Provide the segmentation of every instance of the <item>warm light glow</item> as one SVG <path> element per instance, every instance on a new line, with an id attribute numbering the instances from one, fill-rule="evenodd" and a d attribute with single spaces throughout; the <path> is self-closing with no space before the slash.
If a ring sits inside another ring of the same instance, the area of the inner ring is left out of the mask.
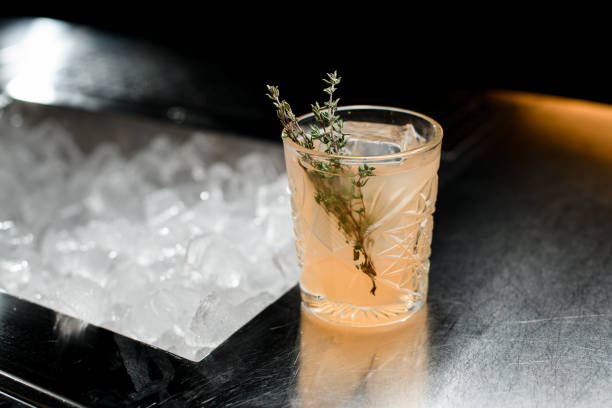
<path id="1" fill-rule="evenodd" d="M 518 108 L 517 113 L 520 117 L 521 126 L 528 130 L 528 136 L 534 143 L 543 142 L 552 147 L 608 161 L 612 161 L 612 106 L 595 102 L 521 92 L 501 91 L 492 94 L 493 98 L 513 105 Z"/>

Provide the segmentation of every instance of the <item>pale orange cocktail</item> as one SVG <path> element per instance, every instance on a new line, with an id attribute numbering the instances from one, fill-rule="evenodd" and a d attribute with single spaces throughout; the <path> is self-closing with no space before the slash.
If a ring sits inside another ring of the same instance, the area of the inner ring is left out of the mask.
<path id="1" fill-rule="evenodd" d="M 338 112 L 349 135 L 341 156 L 305 149 L 285 137 L 285 156 L 292 201 L 294 227 L 297 239 L 298 261 L 302 269 L 300 285 L 304 307 L 318 317 L 336 323 L 354 326 L 378 326 L 405 320 L 424 305 L 427 293 L 430 251 L 437 186 L 437 171 L 439 166 L 442 129 L 436 122 L 422 115 L 401 109 L 363 106 L 338 108 Z M 299 119 L 300 125 L 307 130 L 312 126 L 312 114 Z"/>

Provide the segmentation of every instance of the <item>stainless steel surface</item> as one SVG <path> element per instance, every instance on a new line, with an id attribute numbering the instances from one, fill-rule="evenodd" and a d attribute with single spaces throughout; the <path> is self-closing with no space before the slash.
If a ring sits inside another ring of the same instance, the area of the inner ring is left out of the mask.
<path id="1" fill-rule="evenodd" d="M 428 308 L 405 324 L 385 333 L 343 329 L 323 324 L 295 309 L 297 290 L 223 345 L 201 364 L 207 379 L 188 383 L 195 400 L 206 401 L 209 406 L 404 407 L 474 407 L 609 406 L 612 387 L 610 368 L 612 361 L 612 307 L 609 294 L 612 288 L 612 168 L 612 107 L 592 103 L 518 94 L 494 95 L 512 115 L 507 121 L 494 127 L 487 145 L 460 173 L 452 172 L 440 192 L 432 252 Z"/>
<path id="2" fill-rule="evenodd" d="M 323 323 L 301 312 L 297 287 L 293 289 L 199 363 L 191 363 L 90 326 L 86 342 L 43 343 L 45 336 L 24 334 L 36 327 L 36 319 L 49 323 L 47 330 L 52 332 L 51 312 L 18 314 L 7 296 L 0 311 L 0 370 L 19 372 L 22 378 L 40 379 L 62 396 L 86 406 L 327 407 L 543 407 L 576 407 L 609 406 L 612 395 L 612 192 L 612 107 L 583 102 L 518 94 L 500 94 L 493 97 L 511 116 L 504 122 L 496 123 L 477 144 L 482 149 L 462 163 L 459 158 L 441 172 L 441 185 L 435 221 L 428 304 L 426 308 L 403 325 L 384 330 L 343 329 Z M 44 357 L 25 359 L 35 372 L 3 354 L 7 349 L 16 355 L 29 355 L 22 342 L 32 349 L 53 350 L 54 361 L 44 362 Z M 82 358 L 73 348 L 80 347 L 88 352 L 88 367 L 74 366 Z M 91 343 L 105 351 L 104 358 L 95 358 Z M 30 342 L 16 340 L 8 334 L 17 333 Z M 0 374 L 0 391 L 7 388 Z M 59 359 L 69 349 L 71 358 Z M 491 122 L 489 117 L 480 117 L 483 124 Z"/>
<path id="3" fill-rule="evenodd" d="M 283 394 L 287 398 L 273 406 L 386 407 L 422 406 L 433 407 L 469 406 L 473 407 L 608 406 L 612 393 L 610 370 L 612 362 L 612 306 L 609 294 L 612 288 L 612 139 L 612 107 L 577 101 L 511 94 L 498 96 L 514 113 L 511 120 L 495 129 L 499 137 L 440 191 L 433 246 L 428 309 L 405 326 L 388 333 L 349 332 L 328 326 L 323 328 L 302 316 L 301 325 L 295 324 L 296 340 L 292 347 L 268 350 L 266 361 L 283 361 L 272 368 L 263 362 L 252 367 L 251 376 L 245 375 L 240 389 L 258 391 L 231 393 L 210 397 L 219 406 L 264 406 L 271 393 Z M 262 353 L 252 348 L 251 359 Z"/>

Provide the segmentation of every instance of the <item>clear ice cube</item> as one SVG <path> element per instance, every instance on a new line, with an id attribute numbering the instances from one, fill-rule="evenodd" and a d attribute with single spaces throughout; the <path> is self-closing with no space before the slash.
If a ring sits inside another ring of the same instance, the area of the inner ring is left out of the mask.
<path id="1" fill-rule="evenodd" d="M 144 200 L 144 204 L 147 222 L 153 226 L 158 226 L 169 220 L 185 210 L 185 205 L 179 197 L 173 190 L 167 189 L 162 189 L 153 192 L 147 195 Z"/>
<path id="2" fill-rule="evenodd" d="M 248 276 L 252 273 L 254 266 L 236 245 L 229 241 L 219 234 L 196 237 L 190 244 L 186 256 L 186 266 L 193 273 L 198 274 L 202 282 L 208 282 L 222 288 L 236 288 L 245 284 Z"/>
<path id="3" fill-rule="evenodd" d="M 178 286 L 173 286 L 157 290 L 132 307 L 125 318 L 125 324 L 129 331 L 139 338 L 143 339 L 148 342 L 153 342 L 169 329 L 172 329 L 176 334 L 184 336 L 184 331 L 198 307 L 200 296 L 196 291 Z"/>
<path id="4" fill-rule="evenodd" d="M 98 324 L 104 322 L 109 304 L 109 294 L 94 282 L 78 276 L 73 276 L 69 279 L 62 279 L 52 285 L 48 294 L 48 304 L 60 311 L 71 316 L 81 319 L 94 324 Z"/>
<path id="5" fill-rule="evenodd" d="M 16 250 L 0 245 L 0 287 L 9 292 L 14 293 L 19 292 L 21 288 L 29 283 L 33 270 L 34 264 L 38 261 L 36 254 L 25 248 Z"/>
<path id="6" fill-rule="evenodd" d="M 197 134 L 182 145 L 166 136 L 158 136 L 130 157 L 125 156 L 117 145 L 101 144 L 85 156 L 67 132 L 56 123 L 48 121 L 37 127 L 6 125 L 0 117 L 3 147 L 0 151 L 0 289 L 92 323 L 97 324 L 195 360 L 202 358 L 297 281 L 290 257 L 295 261 L 286 174 L 279 175 L 278 163 L 269 153 L 252 152 L 242 155 L 221 136 Z M 231 163 L 219 162 L 219 157 L 228 157 Z"/>
<path id="7" fill-rule="evenodd" d="M 344 129 L 349 134 L 347 143 L 344 149 L 346 153 L 354 155 L 368 156 L 392 154 L 407 151 L 425 142 L 425 138 L 418 134 L 412 124 L 401 125 L 394 125 L 382 123 L 350 121 L 344 122 Z M 356 134 L 360 137 L 354 137 L 350 134 Z"/>

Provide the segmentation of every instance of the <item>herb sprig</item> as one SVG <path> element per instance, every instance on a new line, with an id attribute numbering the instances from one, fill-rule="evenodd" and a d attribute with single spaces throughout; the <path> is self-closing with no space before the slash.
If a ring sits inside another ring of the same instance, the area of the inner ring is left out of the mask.
<path id="1" fill-rule="evenodd" d="M 338 229 L 344 233 L 348 243 L 352 243 L 353 259 L 356 263 L 356 267 L 369 277 L 372 283 L 371 294 L 376 295 L 376 271 L 367 249 L 368 243 L 367 230 L 371 222 L 367 213 L 362 189 L 373 175 L 375 168 L 366 164 L 359 166 L 357 175 L 348 178 L 349 172 L 338 157 L 323 159 L 314 159 L 311 155 L 301 154 L 300 160 L 307 164 L 302 166 L 315 188 L 314 200 L 328 213 L 335 217 L 338 223 Z M 311 107 L 316 125 L 312 125 L 309 132 L 305 132 L 299 124 L 290 106 L 285 100 L 281 100 L 278 87 L 267 85 L 268 92 L 267 96 L 272 100 L 283 128 L 282 136 L 290 138 L 293 142 L 310 150 L 320 150 L 333 155 L 343 155 L 343 150 L 346 145 L 348 133 L 344 129 L 344 122 L 337 113 L 339 98 L 334 99 L 334 94 L 341 79 L 335 71 L 322 80 L 329 86 L 323 90 L 329 97 L 321 106 L 317 101 Z M 346 179 L 351 181 L 347 186 Z"/>

